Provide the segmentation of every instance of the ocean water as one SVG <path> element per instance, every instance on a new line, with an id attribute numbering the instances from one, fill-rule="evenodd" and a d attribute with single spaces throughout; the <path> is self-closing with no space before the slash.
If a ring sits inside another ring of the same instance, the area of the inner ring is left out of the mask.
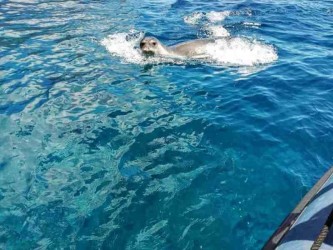
<path id="1" fill-rule="evenodd" d="M 284 218 L 333 162 L 333 2 L 328 0 L 235 1 L 146 0 L 78 1 L 0 0 L 0 249 L 260 249 Z M 167 45 L 198 38 L 213 37 L 220 41 L 210 49 L 210 61 L 181 61 L 143 58 L 138 49 L 138 41 L 145 35 L 154 35 Z"/>

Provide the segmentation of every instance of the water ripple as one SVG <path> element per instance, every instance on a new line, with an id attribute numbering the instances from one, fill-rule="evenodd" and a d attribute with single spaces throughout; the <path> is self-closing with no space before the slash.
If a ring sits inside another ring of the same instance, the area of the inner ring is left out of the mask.
<path id="1" fill-rule="evenodd" d="M 0 136 L 0 249 L 67 248 L 90 249 L 98 248 L 113 249 L 198 249 L 256 249 L 261 246 L 285 216 L 332 162 L 332 124 L 333 119 L 332 80 L 332 10 L 330 1 L 311 2 L 307 1 L 247 2 L 228 1 L 223 3 L 217 1 L 192 3 L 183 0 L 157 1 L 69 1 L 10 0 L 1 2 L 0 13 Z M 228 56 L 215 53 L 224 63 L 136 63 L 142 59 L 133 42 L 143 34 L 134 31 L 155 35 L 170 44 L 203 36 L 229 36 L 237 39 Z M 119 40 L 107 40 L 105 44 L 111 55 L 100 42 L 111 34 Z M 238 52 L 238 66 L 228 64 L 235 56 Z M 268 64 L 252 66 L 253 58 Z M 272 60 L 266 53 L 274 51 L 279 55 Z"/>

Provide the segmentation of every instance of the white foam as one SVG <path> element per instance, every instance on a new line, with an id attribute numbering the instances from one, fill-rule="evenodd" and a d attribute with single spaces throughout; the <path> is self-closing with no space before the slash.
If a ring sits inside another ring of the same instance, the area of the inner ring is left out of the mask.
<path id="1" fill-rule="evenodd" d="M 223 21 L 232 13 L 229 11 L 225 11 L 219 12 L 211 11 L 206 14 L 207 17 L 210 22 L 218 22 Z"/>
<path id="2" fill-rule="evenodd" d="M 184 18 L 184 22 L 188 24 L 193 25 L 197 24 L 199 21 L 200 20 L 204 17 L 204 13 L 200 12 L 197 12 L 192 14 L 188 16 L 185 16 Z"/>
<path id="3" fill-rule="evenodd" d="M 140 39 L 140 35 L 136 40 L 135 37 L 132 39 L 127 39 L 129 34 L 133 32 L 128 33 L 118 33 L 110 35 L 102 40 L 101 43 L 111 54 L 111 55 L 122 58 L 123 62 L 132 63 L 142 63 L 143 59 L 142 55 L 140 53 L 136 48 L 135 50 L 135 45 L 137 44 Z"/>
<path id="4" fill-rule="evenodd" d="M 192 25 L 198 25 L 198 24 L 202 25 L 201 29 L 204 33 L 206 35 L 213 38 L 230 36 L 230 33 L 221 25 L 215 25 L 214 23 L 222 21 L 228 16 L 229 16 L 231 12 L 230 11 L 226 11 L 218 12 L 212 11 L 207 13 L 203 12 L 196 12 L 184 17 L 185 24 L 186 23 Z"/>
<path id="5" fill-rule="evenodd" d="M 244 27 L 245 26 L 254 27 L 252 28 L 257 28 L 261 26 L 261 24 L 260 23 L 252 22 L 243 22 Z"/>
<path id="6" fill-rule="evenodd" d="M 211 11 L 211 12 L 204 13 L 206 12 L 196 12 L 184 17 L 184 22 L 191 25 L 195 25 L 200 23 L 201 22 L 205 21 L 211 23 L 220 22 L 224 20 L 232 13 L 229 11 L 225 11 L 219 12 Z"/>
<path id="7" fill-rule="evenodd" d="M 122 63 L 145 64 L 169 63 L 184 63 L 181 60 L 172 58 L 148 57 L 143 56 L 139 48 L 136 48 L 140 41 L 143 37 L 145 35 L 141 32 L 133 31 L 128 32 L 130 33 L 118 33 L 110 35 L 103 39 L 102 38 L 101 44 L 109 51 L 112 56 L 119 57 Z"/>
<path id="8" fill-rule="evenodd" d="M 255 40 L 251 41 L 245 38 L 237 37 L 238 38 L 223 39 L 217 40 L 216 43 L 207 46 L 206 51 L 209 56 L 210 56 L 211 60 L 219 64 L 225 65 L 242 66 L 252 66 L 265 64 L 270 63 L 277 60 L 278 56 L 273 46 L 264 44 L 260 42 Z"/>
<path id="9" fill-rule="evenodd" d="M 222 26 L 216 25 L 212 25 L 214 26 L 208 26 L 205 28 L 207 31 L 209 36 L 212 37 L 226 37 L 230 36 L 230 33 Z"/>
<path id="10" fill-rule="evenodd" d="M 208 56 L 209 57 L 203 61 L 213 64 L 220 65 L 245 66 L 251 66 L 267 64 L 277 60 L 278 56 L 274 47 L 255 40 L 250 40 L 246 38 L 237 37 L 235 38 L 227 38 L 219 39 L 213 44 L 207 45 L 205 51 Z M 147 58 L 143 56 L 138 48 L 135 48 L 141 38 L 141 35 L 136 35 L 132 33 L 117 33 L 104 38 L 101 42 L 112 55 L 120 58 L 123 63 L 144 64 L 169 63 L 184 64 L 189 62 L 189 61 L 172 58 L 165 58 L 153 57 Z"/>

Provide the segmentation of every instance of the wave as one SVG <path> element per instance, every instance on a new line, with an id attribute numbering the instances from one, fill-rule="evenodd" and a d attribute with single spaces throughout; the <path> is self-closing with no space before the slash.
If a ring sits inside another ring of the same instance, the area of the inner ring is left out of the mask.
<path id="1" fill-rule="evenodd" d="M 207 45 L 206 49 L 211 58 L 213 62 L 216 62 L 223 65 L 244 66 L 252 66 L 266 64 L 276 61 L 278 57 L 275 49 L 272 45 L 268 45 L 256 40 L 250 40 L 246 38 L 242 37 L 235 37 L 237 38 L 221 39 L 217 40 L 213 45 Z"/>
<path id="2" fill-rule="evenodd" d="M 278 56 L 276 50 L 272 45 L 268 45 L 256 40 L 252 40 L 242 37 L 219 39 L 214 43 L 206 46 L 206 52 L 209 57 L 204 61 L 214 64 L 221 65 L 244 66 L 251 66 L 267 64 L 277 60 Z M 137 46 L 142 36 L 135 36 L 131 39 L 127 39 L 131 33 L 117 33 L 104 38 L 101 42 L 112 55 L 121 58 L 123 63 L 145 64 L 166 63 L 186 63 L 186 61 L 177 59 L 155 57 L 147 58 L 143 56 Z"/>
<path id="3" fill-rule="evenodd" d="M 110 35 L 102 40 L 101 43 L 109 52 L 113 56 L 120 58 L 123 63 L 144 64 L 172 63 L 176 63 L 180 60 L 173 59 L 171 58 L 151 57 L 148 58 L 143 55 L 138 47 L 139 43 L 143 37 L 145 33 L 135 31 L 131 31 L 128 33 L 117 33 Z"/>
<path id="4" fill-rule="evenodd" d="M 140 63 L 143 59 L 142 55 L 140 54 L 139 50 L 135 49 L 135 47 L 142 37 L 143 37 L 141 33 L 133 31 L 128 32 L 130 33 L 118 33 L 110 35 L 102 40 L 101 43 L 111 54 L 112 55 L 124 59 L 124 62 L 133 63 Z"/>
<path id="5" fill-rule="evenodd" d="M 203 61 L 210 64 L 229 66 L 250 66 L 263 65 L 271 63 L 278 59 L 277 51 L 274 47 L 257 40 L 243 37 L 231 37 L 230 32 L 221 25 L 216 24 L 216 22 L 221 22 L 231 15 L 239 15 L 239 13 L 228 11 L 217 12 L 213 11 L 209 12 L 196 12 L 183 18 L 186 24 L 196 25 L 200 24 L 205 37 L 217 39 L 215 43 L 207 45 L 205 49 L 207 56 Z M 110 35 L 102 40 L 101 43 L 112 55 L 121 58 L 122 63 L 147 64 L 172 63 L 180 64 L 191 63 L 194 60 L 184 60 L 172 58 L 150 57 L 148 58 L 142 55 L 138 46 L 140 41 L 144 36 L 144 32 L 140 32 L 132 29 L 129 33 L 117 33 Z M 244 25 L 249 26 L 260 27 L 260 23 L 244 22 Z M 246 12 L 245 14 L 250 15 Z"/>

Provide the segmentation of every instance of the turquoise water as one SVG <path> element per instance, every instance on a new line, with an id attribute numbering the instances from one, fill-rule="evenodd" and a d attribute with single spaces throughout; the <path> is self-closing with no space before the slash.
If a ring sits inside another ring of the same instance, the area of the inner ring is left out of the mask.
<path id="1" fill-rule="evenodd" d="M 163 0 L 146 1 L 44 1 L 35 0 L 13 1 L 1 0 L 0 6 L 0 249 L 259 249 L 283 219 L 333 162 L 333 6 L 331 1 L 211 1 Z M 167 45 L 191 39 L 210 36 L 231 37 L 233 42 L 213 49 L 212 60 L 203 62 L 169 62 L 144 60 L 135 45 L 143 33 L 156 36 Z"/>

